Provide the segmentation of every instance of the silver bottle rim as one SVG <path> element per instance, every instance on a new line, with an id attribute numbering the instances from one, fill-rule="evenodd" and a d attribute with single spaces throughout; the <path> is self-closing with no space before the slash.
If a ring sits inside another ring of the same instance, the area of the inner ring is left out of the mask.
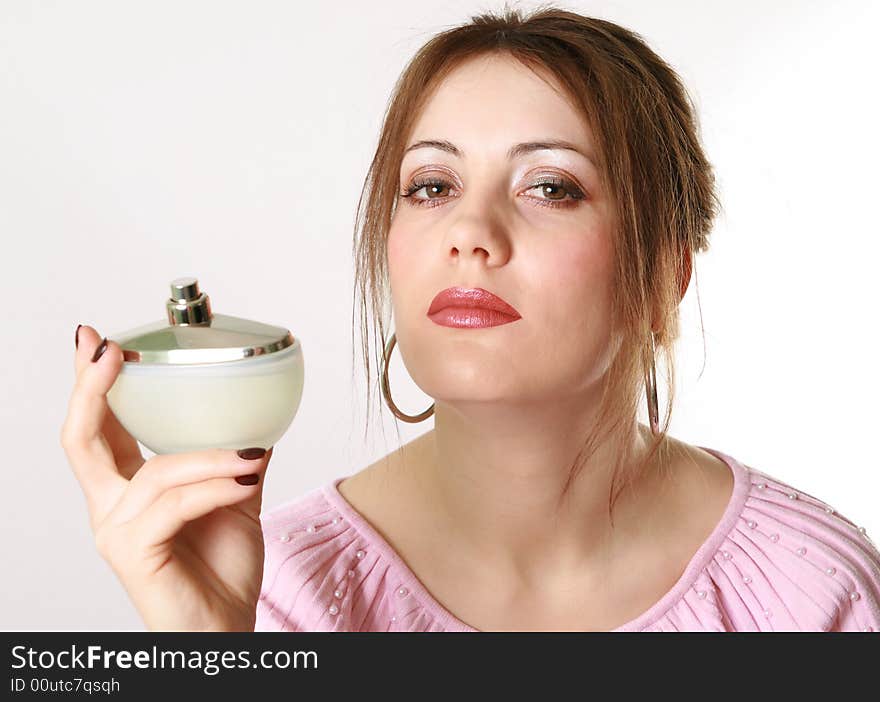
<path id="1" fill-rule="evenodd" d="M 286 336 L 276 341 L 269 342 L 259 345 L 231 348 L 206 348 L 151 350 L 141 350 L 122 348 L 124 362 L 133 363 L 168 365 L 181 365 L 230 362 L 265 356 L 284 350 L 298 343 L 296 339 L 289 331 Z"/>

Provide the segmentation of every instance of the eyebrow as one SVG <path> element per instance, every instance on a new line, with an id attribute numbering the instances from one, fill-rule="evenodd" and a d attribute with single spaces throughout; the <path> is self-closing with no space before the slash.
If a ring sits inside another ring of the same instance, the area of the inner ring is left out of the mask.
<path id="1" fill-rule="evenodd" d="M 564 140 L 554 139 L 547 139 L 539 141 L 522 142 L 514 145 L 507 151 L 507 158 L 511 160 L 538 150 L 571 150 L 581 155 L 595 166 L 594 160 L 573 143 Z M 405 149 L 404 154 L 419 148 L 435 148 L 451 154 L 459 158 L 464 157 L 464 152 L 447 140 L 437 139 L 419 140 Z"/>

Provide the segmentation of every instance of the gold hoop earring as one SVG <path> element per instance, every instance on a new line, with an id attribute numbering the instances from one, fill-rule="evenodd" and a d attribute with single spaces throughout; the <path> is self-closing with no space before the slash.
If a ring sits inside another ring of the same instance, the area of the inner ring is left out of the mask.
<path id="1" fill-rule="evenodd" d="M 655 346 L 654 333 L 652 330 L 651 335 L 650 368 L 646 369 L 645 380 L 648 409 L 649 418 L 651 430 L 654 435 L 659 434 L 659 412 L 657 390 L 655 360 Z"/>
<path id="2" fill-rule="evenodd" d="M 396 332 L 391 335 L 386 344 L 384 353 L 381 386 L 384 399 L 389 408 L 395 416 L 404 421 L 411 423 L 418 423 L 432 416 L 434 412 L 434 403 L 427 409 L 421 413 L 415 416 L 407 415 L 398 408 L 391 398 L 390 387 L 388 377 L 388 369 L 392 351 L 396 344 Z"/>

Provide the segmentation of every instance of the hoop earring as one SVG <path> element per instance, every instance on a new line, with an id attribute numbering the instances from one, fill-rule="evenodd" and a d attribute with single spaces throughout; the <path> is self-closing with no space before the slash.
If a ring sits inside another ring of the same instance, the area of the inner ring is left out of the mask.
<path id="1" fill-rule="evenodd" d="M 405 414 L 396 406 L 391 397 L 388 375 L 388 370 L 391 354 L 396 344 L 396 333 L 392 333 L 386 345 L 383 361 L 383 369 L 381 385 L 384 400 L 395 416 L 404 421 L 411 423 L 417 423 L 423 421 L 434 414 L 434 403 L 426 410 L 415 416 Z M 657 392 L 655 357 L 655 345 L 654 334 L 652 331 L 651 339 L 650 368 L 645 375 L 646 392 L 650 425 L 653 434 L 659 434 L 659 406 Z"/>
<path id="2" fill-rule="evenodd" d="M 396 343 L 396 332 L 391 335 L 386 344 L 383 360 L 383 370 L 382 374 L 381 387 L 384 399 L 389 408 L 396 417 L 404 421 L 411 423 L 418 423 L 432 416 L 434 412 L 434 403 L 427 409 L 421 413 L 414 416 L 408 415 L 401 411 L 392 400 L 390 390 L 388 375 L 388 368 L 390 361 L 391 354 Z"/>
<path id="3" fill-rule="evenodd" d="M 652 330 L 651 335 L 650 369 L 645 371 L 645 380 L 649 419 L 651 430 L 654 435 L 659 434 L 659 412 L 657 390 L 655 360 L 655 346 L 654 333 Z"/>

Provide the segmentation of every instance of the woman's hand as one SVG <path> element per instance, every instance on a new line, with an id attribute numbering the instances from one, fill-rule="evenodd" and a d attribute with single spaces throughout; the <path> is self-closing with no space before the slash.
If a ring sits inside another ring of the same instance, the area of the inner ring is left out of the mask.
<path id="1" fill-rule="evenodd" d="M 82 325 L 75 357 L 76 380 L 61 433 L 61 444 L 84 493 L 98 553 L 112 566 L 149 630 L 253 631 L 262 576 L 264 549 L 260 519 L 263 479 L 273 448 L 260 458 L 246 460 L 231 449 L 217 449 L 155 456 L 145 461 L 134 438 L 124 429 L 107 405 L 106 395 L 124 363 L 121 348 L 110 340 L 98 361 L 91 361 L 103 338 L 94 329 Z M 239 483 L 236 476 L 258 475 L 255 484 Z"/>

